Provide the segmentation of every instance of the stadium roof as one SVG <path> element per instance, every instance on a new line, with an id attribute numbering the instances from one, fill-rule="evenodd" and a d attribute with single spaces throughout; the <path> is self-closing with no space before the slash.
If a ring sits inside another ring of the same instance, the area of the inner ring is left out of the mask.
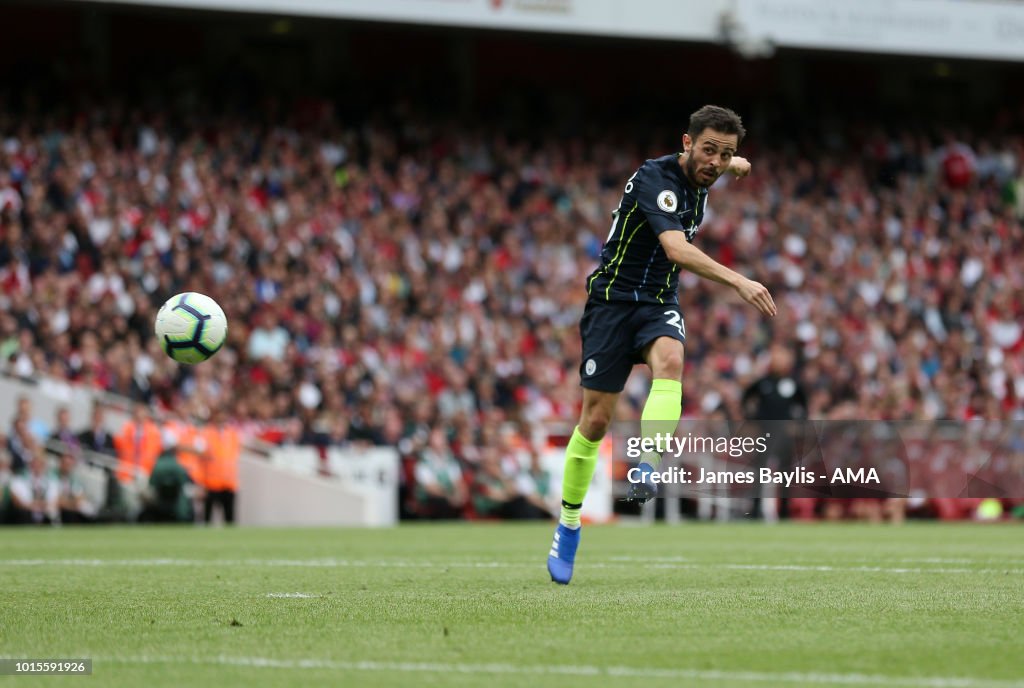
<path id="1" fill-rule="evenodd" d="M 749 0 L 495 0 L 250 0 L 109 0 L 109 4 L 173 7 L 392 22 L 427 25 L 612 36 L 729 44 L 745 57 L 770 56 L 776 47 L 789 47 L 874 53 L 1017 61 L 1024 61 L 1024 3 L 997 0 Z"/>

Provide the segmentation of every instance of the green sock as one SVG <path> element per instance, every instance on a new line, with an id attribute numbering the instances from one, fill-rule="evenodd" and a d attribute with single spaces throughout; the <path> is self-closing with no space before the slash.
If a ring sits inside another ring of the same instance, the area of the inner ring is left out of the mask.
<path id="1" fill-rule="evenodd" d="M 562 485 L 562 504 L 560 522 L 570 528 L 578 528 L 580 524 L 580 511 L 596 467 L 600 441 L 593 442 L 585 438 L 576 427 L 566 449 L 566 457 Z"/>
<path id="2" fill-rule="evenodd" d="M 641 421 L 641 435 L 645 438 L 653 438 L 657 435 L 674 434 L 677 428 L 681 415 L 682 385 L 680 381 L 671 379 L 653 379 L 649 396 L 642 412 Z M 657 452 L 645 452 L 640 461 L 650 463 L 652 467 L 657 467 L 662 459 L 661 454 Z"/>

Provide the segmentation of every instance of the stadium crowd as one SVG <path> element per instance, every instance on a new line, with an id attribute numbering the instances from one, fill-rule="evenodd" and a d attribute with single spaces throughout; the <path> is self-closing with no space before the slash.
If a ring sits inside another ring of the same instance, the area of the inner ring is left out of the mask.
<path id="1" fill-rule="evenodd" d="M 221 409 L 247 435 L 273 442 L 342 446 L 354 443 L 394 444 L 411 463 L 410 479 L 444 476 L 442 493 L 410 492 L 410 503 L 432 513 L 464 510 L 472 493 L 494 495 L 506 513 L 533 517 L 541 508 L 515 483 L 532 474 L 534 488 L 544 482 L 531 463 L 553 424 L 568 425 L 578 416 L 579 318 L 585 298 L 584 278 L 594 266 L 624 182 L 644 158 L 664 154 L 674 139 L 642 143 L 624 136 L 515 139 L 484 123 L 466 127 L 402 112 L 390 121 L 342 122 L 325 106 L 304 110 L 272 127 L 255 117 L 133 109 L 108 101 L 69 115 L 0 116 L 0 365 L 8 374 L 90 386 L 201 421 Z M 771 288 L 780 314 L 767 321 L 721 286 L 684 274 L 680 298 L 688 330 L 683 417 L 743 417 L 743 392 L 768 369 L 773 343 L 793 351 L 810 418 L 951 419 L 1024 417 L 1024 230 L 1024 140 L 1010 121 L 985 136 L 964 130 L 925 132 L 837 128 L 812 147 L 752 137 L 741 150 L 755 165 L 751 178 L 719 181 L 695 243 L 717 259 Z M 218 300 L 229 317 L 229 341 L 212 364 L 182 367 L 163 355 L 152 333 L 153 315 L 165 299 L 181 291 L 200 291 Z M 646 373 L 638 367 L 618 408 L 623 419 L 637 419 L 647 393 Z"/>

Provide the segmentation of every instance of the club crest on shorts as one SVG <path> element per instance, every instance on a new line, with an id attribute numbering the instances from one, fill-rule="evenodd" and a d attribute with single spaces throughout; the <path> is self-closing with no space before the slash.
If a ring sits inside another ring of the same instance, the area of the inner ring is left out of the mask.
<path id="1" fill-rule="evenodd" d="M 660 209 L 666 212 L 676 212 L 678 204 L 677 198 L 674 192 L 670 190 L 663 190 L 657 197 L 657 204 Z"/>
<path id="2" fill-rule="evenodd" d="M 591 358 L 586 361 L 585 368 L 585 373 L 588 375 L 593 375 L 596 370 L 596 364 L 595 360 Z"/>

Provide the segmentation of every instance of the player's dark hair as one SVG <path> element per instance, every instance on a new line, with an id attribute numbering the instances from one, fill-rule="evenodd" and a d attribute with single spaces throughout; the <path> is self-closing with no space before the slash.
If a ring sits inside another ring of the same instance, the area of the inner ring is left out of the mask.
<path id="1" fill-rule="evenodd" d="M 693 113 L 690 118 L 687 133 L 694 141 L 706 129 L 710 129 L 727 134 L 736 134 L 738 138 L 737 145 L 744 139 L 745 131 L 740 116 L 730 109 L 712 105 L 705 105 Z"/>

